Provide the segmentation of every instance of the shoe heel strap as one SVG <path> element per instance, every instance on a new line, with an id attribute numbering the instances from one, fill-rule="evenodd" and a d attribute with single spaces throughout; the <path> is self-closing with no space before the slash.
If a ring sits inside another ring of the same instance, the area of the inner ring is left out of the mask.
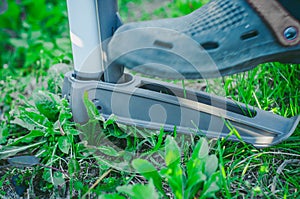
<path id="1" fill-rule="evenodd" d="M 269 26 L 275 35 L 279 43 L 284 46 L 294 46 L 299 44 L 300 42 L 300 23 L 289 14 L 290 13 L 286 11 L 286 9 L 281 6 L 277 1 L 273 0 L 247 0 L 249 4 L 250 4 Z"/>

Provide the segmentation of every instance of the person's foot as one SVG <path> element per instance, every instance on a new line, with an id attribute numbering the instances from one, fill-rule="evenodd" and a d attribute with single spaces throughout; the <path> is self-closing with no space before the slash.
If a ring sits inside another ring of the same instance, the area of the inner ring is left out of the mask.
<path id="1" fill-rule="evenodd" d="M 286 63 L 300 63 L 300 25 L 299 21 L 289 14 L 289 12 L 276 1 L 268 0 L 214 0 L 206 5 L 186 16 L 178 18 L 125 24 L 118 29 L 110 41 L 108 48 L 108 54 L 110 59 L 129 68 L 145 74 L 166 78 L 186 78 L 190 79 L 201 78 L 208 78 L 232 74 L 248 70 L 261 63 L 273 61 L 278 61 Z M 292 8 L 298 11 L 300 3 L 296 3 L 298 7 Z"/>

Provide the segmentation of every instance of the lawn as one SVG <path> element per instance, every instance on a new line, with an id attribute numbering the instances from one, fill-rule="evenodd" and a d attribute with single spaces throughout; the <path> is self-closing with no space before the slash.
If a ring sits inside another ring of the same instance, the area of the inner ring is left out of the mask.
<path id="1" fill-rule="evenodd" d="M 66 1 L 27 0 L 21 1 L 8 0 L 8 9 L 5 9 L 5 1 L 0 2 L 0 122 L 0 198 L 7 198 L 92 198 L 300 198 L 300 130 L 299 125 L 291 137 L 277 145 L 260 150 L 243 142 L 233 142 L 226 139 L 208 139 L 198 136 L 183 135 L 176 132 L 153 131 L 117 124 L 114 117 L 104 120 L 92 102 L 85 96 L 84 102 L 91 120 L 85 125 L 74 124 L 68 101 L 61 96 L 64 73 L 72 69 L 72 56 L 66 6 Z M 262 64 L 250 71 L 226 77 L 209 80 L 199 80 L 171 81 L 173 83 L 219 95 L 286 117 L 292 117 L 300 114 L 300 65 L 275 63 Z M 182 16 L 203 5 L 208 1 L 188 0 L 161 1 L 157 0 L 119 0 L 120 13 L 124 22 Z"/>

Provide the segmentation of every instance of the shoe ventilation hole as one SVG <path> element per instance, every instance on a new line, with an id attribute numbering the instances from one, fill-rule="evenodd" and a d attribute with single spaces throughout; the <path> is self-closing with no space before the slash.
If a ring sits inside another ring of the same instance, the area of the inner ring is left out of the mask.
<path id="1" fill-rule="evenodd" d="M 206 50 L 210 50 L 217 49 L 219 46 L 220 45 L 216 42 L 207 42 L 200 45 Z"/>
<path id="2" fill-rule="evenodd" d="M 246 33 L 245 33 L 241 36 L 241 40 L 247 40 L 252 38 L 258 36 L 259 33 L 257 32 L 259 31 L 253 30 L 251 31 L 250 31 Z"/>
<path id="3" fill-rule="evenodd" d="M 168 49 L 172 49 L 173 48 L 173 44 L 171 43 L 158 40 L 155 40 L 154 43 L 154 45 L 162 48 Z"/>

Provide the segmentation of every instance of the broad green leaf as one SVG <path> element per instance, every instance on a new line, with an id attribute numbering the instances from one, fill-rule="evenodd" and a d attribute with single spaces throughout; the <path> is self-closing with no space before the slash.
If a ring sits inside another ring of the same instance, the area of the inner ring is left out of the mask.
<path id="1" fill-rule="evenodd" d="M 9 135 L 9 130 L 4 124 L 4 126 L 3 128 L 1 123 L 0 130 L 0 145 L 6 143 L 7 141 L 7 139 Z"/>
<path id="2" fill-rule="evenodd" d="M 165 133 L 163 127 L 162 129 L 161 127 L 160 132 L 158 136 L 158 140 L 155 145 L 153 149 L 151 150 L 154 152 L 158 151 L 159 150 L 161 146 L 163 141 L 163 137 Z"/>
<path id="3" fill-rule="evenodd" d="M 42 137 L 46 134 L 42 131 L 38 130 L 33 130 L 28 134 L 26 135 L 16 139 L 15 140 L 13 143 L 15 145 L 19 143 L 31 143 L 34 139 L 40 137 Z"/>
<path id="4" fill-rule="evenodd" d="M 97 158 L 98 164 L 99 164 L 101 169 L 106 170 L 110 168 L 113 168 L 120 171 L 132 170 L 132 167 L 127 163 L 129 162 L 123 161 L 117 161 L 109 160 L 105 158 L 101 157 L 97 157 L 95 156 L 96 160 Z"/>
<path id="5" fill-rule="evenodd" d="M 206 140 L 202 138 L 197 142 L 197 143 L 193 150 L 193 152 L 186 166 L 187 168 L 187 172 L 189 179 L 189 181 L 188 179 L 189 186 L 193 186 L 199 182 L 195 181 L 191 181 L 190 176 L 197 175 L 199 179 L 202 179 L 204 177 L 201 175 L 205 174 L 205 169 L 206 159 L 208 155 L 208 144 Z"/>
<path id="6" fill-rule="evenodd" d="M 98 110 L 93 102 L 89 99 L 88 92 L 86 91 L 84 92 L 83 101 L 87 111 L 87 113 L 90 119 L 95 119 L 99 117 L 99 115 L 100 115 Z"/>
<path id="7" fill-rule="evenodd" d="M 185 185 L 184 180 L 185 182 L 184 178 L 183 169 L 182 169 L 180 164 L 172 164 L 170 167 L 161 169 L 161 171 L 160 172 L 162 177 L 166 178 L 169 185 L 172 189 L 173 193 L 175 194 L 176 198 L 183 198 Z"/>
<path id="8" fill-rule="evenodd" d="M 51 177 L 50 170 L 44 170 L 42 177 L 44 180 L 51 183 Z"/>
<path id="9" fill-rule="evenodd" d="M 95 120 L 89 120 L 86 124 L 82 125 L 77 125 L 77 126 L 82 133 L 81 135 L 81 139 L 88 142 L 86 143 L 90 146 L 100 146 L 103 142 L 103 141 L 105 134 L 103 133 L 103 129 L 100 124 L 99 121 Z"/>
<path id="10" fill-rule="evenodd" d="M 188 161 L 186 165 L 187 169 L 187 175 L 190 176 L 194 175 L 194 173 L 196 173 L 200 172 L 204 174 L 205 168 L 205 159 L 193 159 L 191 157 L 189 161 Z"/>
<path id="11" fill-rule="evenodd" d="M 103 153 L 109 156 L 118 157 L 119 155 L 119 154 L 114 148 L 107 146 L 101 146 L 96 149 L 98 149 Z"/>
<path id="12" fill-rule="evenodd" d="M 42 19 L 47 17 L 47 12 L 44 12 L 48 9 L 47 8 L 46 0 L 41 0 L 37 1 L 21 1 L 24 3 L 28 3 L 28 7 L 27 12 L 31 14 L 27 17 L 32 20 L 37 19 Z"/>
<path id="13" fill-rule="evenodd" d="M 104 126 L 105 130 L 108 130 L 109 135 L 120 139 L 123 138 L 128 138 L 129 136 L 129 134 L 125 133 L 120 129 L 116 123 L 111 124 L 113 125 L 107 127 L 104 123 Z"/>
<path id="14" fill-rule="evenodd" d="M 49 92 L 42 91 L 38 91 L 40 92 L 35 93 L 34 98 L 34 102 L 36 106 L 40 113 L 46 116 L 50 121 L 55 122 L 58 118 L 60 110 L 60 99 L 55 95 Z"/>
<path id="15" fill-rule="evenodd" d="M 44 41 L 43 46 L 45 49 L 45 50 L 49 50 L 49 51 L 53 49 L 54 45 L 52 42 L 45 42 Z"/>
<path id="16" fill-rule="evenodd" d="M 14 22 L 18 22 L 20 17 L 21 9 L 19 5 L 14 1 L 10 1 L 9 4 L 8 8 L 5 13 L 1 14 L 0 27 L 3 28 L 14 30 L 17 30 L 18 28 L 22 28 L 20 26 L 20 23 L 11 23 Z"/>
<path id="17" fill-rule="evenodd" d="M 206 140 L 207 139 L 201 138 L 198 142 L 194 148 L 193 153 L 186 166 L 187 168 L 187 175 L 188 175 L 186 187 L 185 197 L 188 198 L 193 198 L 195 194 L 199 191 L 199 183 L 206 182 L 209 178 L 216 170 L 218 165 L 217 166 L 218 161 L 214 155 L 210 156 L 208 156 L 209 150 L 208 144 Z M 203 189 L 203 186 L 201 186 L 201 189 Z"/>
<path id="18" fill-rule="evenodd" d="M 75 129 L 71 129 L 67 131 L 72 135 L 77 136 L 75 135 L 79 135 L 83 132 L 78 131 L 80 130 Z"/>
<path id="19" fill-rule="evenodd" d="M 120 196 L 120 194 L 104 194 L 106 195 L 101 195 L 97 198 L 100 199 L 126 199 L 124 196 Z"/>
<path id="20" fill-rule="evenodd" d="M 70 149 L 71 145 L 70 141 L 67 136 L 61 136 L 60 138 L 59 136 L 58 143 L 58 147 L 63 153 L 68 154 Z"/>
<path id="21" fill-rule="evenodd" d="M 68 165 L 68 171 L 71 176 L 74 175 L 80 171 L 80 166 L 77 160 L 73 158 L 69 160 Z"/>
<path id="22" fill-rule="evenodd" d="M 29 47 L 27 41 L 23 39 L 11 38 L 9 41 L 11 44 L 17 48 L 27 48 Z"/>
<path id="23" fill-rule="evenodd" d="M 187 186 L 188 189 L 192 188 L 192 187 L 201 182 L 206 180 L 207 178 L 205 174 L 203 173 L 202 172 L 202 171 L 195 169 L 195 173 L 194 171 L 193 175 L 189 175 L 188 177 Z"/>
<path id="24" fill-rule="evenodd" d="M 53 180 L 54 186 L 60 186 L 64 184 L 65 184 L 65 182 L 64 175 L 60 172 L 54 172 L 53 175 Z"/>
<path id="25" fill-rule="evenodd" d="M 80 181 L 75 181 L 74 184 L 74 189 L 78 191 L 82 190 L 84 188 L 84 184 Z"/>
<path id="26" fill-rule="evenodd" d="M 194 198 L 194 195 L 199 191 L 199 187 L 200 183 L 202 183 L 207 180 L 207 178 L 205 174 L 203 172 L 204 169 L 196 166 L 197 164 L 193 165 L 190 165 L 193 167 L 188 166 L 187 171 L 188 174 L 187 179 L 185 190 L 185 198 Z M 204 165 L 205 163 L 201 164 Z"/>
<path id="27" fill-rule="evenodd" d="M 37 31 L 32 31 L 31 34 L 31 39 L 37 40 L 42 36 L 42 32 L 39 30 Z"/>
<path id="28" fill-rule="evenodd" d="M 52 184 L 57 187 L 57 186 L 61 186 L 61 185 L 65 184 L 65 177 L 61 172 L 57 171 L 52 173 L 52 174 L 51 176 L 51 171 L 49 170 L 44 170 L 43 176 L 42 176 L 44 180 L 50 183 L 54 183 Z"/>
<path id="29" fill-rule="evenodd" d="M 8 158 L 8 162 L 11 166 L 20 167 L 30 167 L 40 164 L 39 158 L 38 158 L 34 156 L 20 156 L 16 157 Z"/>
<path id="30" fill-rule="evenodd" d="M 151 180 L 150 179 L 149 184 L 143 185 L 139 184 L 133 185 L 128 185 L 122 186 L 117 188 L 118 192 L 124 193 L 128 195 L 131 199 L 158 199 L 159 197 L 159 196 L 153 184 L 153 181 Z"/>
<path id="31" fill-rule="evenodd" d="M 72 117 L 72 115 L 71 110 L 67 109 L 68 110 L 62 109 L 64 110 L 61 110 L 58 117 L 58 121 L 59 121 L 61 125 L 64 125 L 66 122 L 67 121 L 71 119 Z"/>
<path id="32" fill-rule="evenodd" d="M 17 118 L 11 123 L 17 124 L 29 130 L 41 129 L 42 130 L 52 127 L 52 124 L 45 116 L 27 109 L 23 107 L 19 107 L 20 112 L 18 118 Z"/>
<path id="33" fill-rule="evenodd" d="M 108 116 L 110 117 L 108 118 L 107 119 L 104 123 L 103 126 L 105 130 L 108 126 L 115 124 L 116 120 L 116 116 L 112 114 L 113 115 Z"/>
<path id="34" fill-rule="evenodd" d="M 35 143 L 30 145 L 18 147 L 16 146 L 3 146 L 0 150 L 0 159 L 5 159 L 5 158 L 13 156 L 20 152 L 24 151 L 30 148 L 38 146 L 46 142 L 47 141 L 40 141 L 42 142 Z"/>
<path id="35" fill-rule="evenodd" d="M 181 156 L 180 150 L 175 140 L 170 136 L 169 135 L 166 139 L 166 143 L 165 150 L 166 150 L 165 161 L 167 166 L 170 166 L 172 164 L 176 164 L 174 165 L 180 164 L 180 160 Z"/>
<path id="36" fill-rule="evenodd" d="M 207 157 L 209 152 L 209 147 L 207 142 L 206 139 L 202 138 L 197 142 L 197 143 L 193 151 L 191 159 L 192 157 L 192 159 L 196 159 L 200 158 L 201 159 Z"/>
<path id="37" fill-rule="evenodd" d="M 11 173 L 9 172 L 4 173 L 1 177 L 0 182 L 0 187 L 3 187 L 4 182 L 8 179 L 9 176 L 11 176 Z"/>
<path id="38" fill-rule="evenodd" d="M 17 118 L 16 118 L 12 121 L 10 122 L 13 124 L 15 124 L 20 126 L 26 129 L 32 131 L 30 130 L 34 130 L 36 125 L 33 124 L 30 122 L 23 121 L 23 119 Z"/>
<path id="39" fill-rule="evenodd" d="M 26 55 L 26 59 L 24 65 L 26 67 L 28 67 L 38 60 L 40 59 L 40 54 L 37 52 L 40 52 L 42 49 L 42 45 L 40 44 L 41 45 L 30 46 L 31 47 L 30 50 L 27 51 Z"/>
<path id="40" fill-rule="evenodd" d="M 173 137 L 169 136 L 166 138 L 165 151 L 166 155 L 165 156 L 165 160 L 167 167 L 167 168 L 162 169 L 160 172 L 162 176 L 166 178 L 176 197 L 177 198 L 182 198 L 184 193 L 184 176 L 183 171 L 180 164 L 181 160 L 181 153 L 179 148 L 176 142 Z"/>
<path id="41" fill-rule="evenodd" d="M 132 161 L 132 165 L 136 171 L 145 177 L 148 181 L 151 179 L 152 179 L 155 186 L 160 192 L 164 193 L 164 191 L 162 185 L 162 179 L 155 167 L 149 162 L 146 160 L 140 159 L 136 159 Z"/>
<path id="42" fill-rule="evenodd" d="M 58 37 L 60 38 L 56 38 L 56 43 L 59 47 L 60 46 L 61 49 L 65 50 L 69 50 L 70 48 L 70 39 L 69 39 L 65 37 L 64 38 L 62 37 Z M 57 24 L 57 23 L 58 22 L 54 23 Z"/>
<path id="43" fill-rule="evenodd" d="M 206 160 L 205 169 L 205 173 L 208 177 L 210 176 L 217 170 L 218 166 L 218 160 L 216 156 L 214 155 L 210 155 Z"/>
<path id="44" fill-rule="evenodd" d="M 219 187 L 220 182 L 219 175 L 220 177 L 220 173 L 219 172 L 215 172 L 207 181 L 205 181 L 203 190 L 200 198 L 212 198 L 214 197 L 216 192 L 220 190 L 220 185 Z"/>

